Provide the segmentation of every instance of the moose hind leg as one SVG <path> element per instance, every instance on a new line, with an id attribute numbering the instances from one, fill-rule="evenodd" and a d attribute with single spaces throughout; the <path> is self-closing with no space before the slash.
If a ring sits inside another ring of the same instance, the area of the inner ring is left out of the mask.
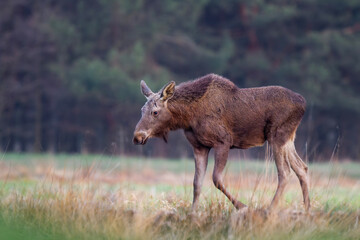
<path id="1" fill-rule="evenodd" d="M 287 151 L 287 144 L 285 144 L 281 146 L 273 146 L 274 155 L 275 159 L 275 163 L 277 168 L 278 176 L 278 184 L 276 192 L 274 197 L 270 206 L 270 208 L 274 208 L 278 206 L 279 202 L 282 198 L 285 188 L 287 184 L 290 173 L 290 168 L 288 160 Z"/>
<path id="2" fill-rule="evenodd" d="M 234 198 L 226 189 L 223 183 L 222 177 L 222 173 L 226 165 L 227 160 L 228 156 L 229 148 L 225 147 L 217 147 L 219 148 L 215 148 L 215 162 L 213 174 L 213 181 L 216 187 L 226 195 L 228 199 L 232 202 L 236 209 L 240 209 L 246 207 L 246 205 L 239 201 Z"/>
<path id="3" fill-rule="evenodd" d="M 306 211 L 309 211 L 310 207 L 309 188 L 309 182 L 307 172 L 308 168 L 307 166 L 298 155 L 295 148 L 293 141 L 292 143 L 292 148 L 290 153 L 289 153 L 291 157 L 290 161 L 291 167 L 296 174 L 299 180 L 302 189 L 304 205 Z"/>
<path id="4" fill-rule="evenodd" d="M 208 161 L 208 157 L 209 149 L 207 148 L 198 147 L 194 147 L 195 165 L 195 172 L 193 184 L 194 189 L 193 190 L 193 197 L 192 210 L 195 210 L 197 206 L 200 194 L 203 181 L 206 171 Z"/>

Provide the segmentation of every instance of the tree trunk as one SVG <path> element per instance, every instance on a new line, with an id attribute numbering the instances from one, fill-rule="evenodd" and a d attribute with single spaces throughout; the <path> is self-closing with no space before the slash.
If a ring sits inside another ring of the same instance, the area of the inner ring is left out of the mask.
<path id="1" fill-rule="evenodd" d="M 36 152 L 40 152 L 42 149 L 42 121 L 43 109 L 42 102 L 41 93 L 39 90 L 36 95 L 35 104 L 35 112 L 36 110 L 35 119 L 35 136 L 34 151 Z"/>

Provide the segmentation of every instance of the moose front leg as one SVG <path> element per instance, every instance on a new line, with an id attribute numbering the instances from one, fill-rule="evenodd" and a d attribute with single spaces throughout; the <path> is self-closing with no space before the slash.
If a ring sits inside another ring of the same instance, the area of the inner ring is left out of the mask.
<path id="1" fill-rule="evenodd" d="M 195 165 L 195 172 L 193 184 L 194 189 L 193 190 L 193 201 L 192 208 L 193 212 L 195 210 L 197 206 L 202 185 L 206 171 L 208 160 L 208 154 L 210 149 L 209 148 L 201 147 L 194 147 Z"/>
<path id="2" fill-rule="evenodd" d="M 226 165 L 228 156 L 229 148 L 226 146 L 220 146 L 215 148 L 215 162 L 213 174 L 213 181 L 216 187 L 226 195 L 228 199 L 232 202 L 236 209 L 240 209 L 246 207 L 246 205 L 239 201 L 234 198 L 226 189 L 223 183 L 222 177 L 222 173 Z"/>

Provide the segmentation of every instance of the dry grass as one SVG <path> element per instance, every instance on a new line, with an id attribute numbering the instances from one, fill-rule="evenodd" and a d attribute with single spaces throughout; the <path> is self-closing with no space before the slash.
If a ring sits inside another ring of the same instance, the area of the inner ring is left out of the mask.
<path id="1" fill-rule="evenodd" d="M 0 164 L 0 239 L 196 239 L 200 238 L 207 239 L 359 239 L 360 235 L 359 219 L 360 193 L 359 179 L 349 178 L 341 174 L 330 175 L 312 174 L 311 198 L 313 207 L 310 214 L 304 214 L 302 206 L 300 188 L 296 179 L 292 179 L 282 206 L 270 215 L 264 210 L 270 202 L 276 187 L 275 173 L 272 167 L 266 165 L 263 172 L 249 171 L 236 174 L 229 168 L 235 168 L 237 163 L 231 163 L 225 177 L 230 190 L 251 207 L 247 212 L 236 211 L 231 204 L 215 189 L 207 175 L 199 208 L 194 214 L 190 210 L 192 195 L 192 173 L 185 171 L 159 171 L 150 166 L 139 169 L 123 167 L 119 168 L 116 162 L 106 163 L 106 167 L 101 166 L 100 161 L 94 161 L 88 164 L 60 166 L 55 160 L 36 162 L 32 161 L 16 163 L 3 160 Z"/>

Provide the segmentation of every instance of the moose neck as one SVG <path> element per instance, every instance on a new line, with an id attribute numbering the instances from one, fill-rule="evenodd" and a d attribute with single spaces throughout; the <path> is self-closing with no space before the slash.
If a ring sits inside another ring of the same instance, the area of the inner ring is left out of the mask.
<path id="1" fill-rule="evenodd" d="M 168 109 L 172 115 L 170 126 L 171 131 L 172 130 L 181 129 L 186 129 L 190 127 L 190 121 L 192 117 L 191 111 L 192 107 L 189 103 L 185 101 L 181 101 L 181 99 L 175 99 L 177 100 L 170 99 L 167 104 Z"/>
<path id="2" fill-rule="evenodd" d="M 168 108 L 172 115 L 172 130 L 179 129 L 186 129 L 190 128 L 192 123 L 196 116 L 201 115 L 202 107 L 200 99 L 203 98 L 212 82 L 212 75 L 195 80 L 183 83 L 177 86 L 174 93 L 173 97 L 167 101 Z"/>

